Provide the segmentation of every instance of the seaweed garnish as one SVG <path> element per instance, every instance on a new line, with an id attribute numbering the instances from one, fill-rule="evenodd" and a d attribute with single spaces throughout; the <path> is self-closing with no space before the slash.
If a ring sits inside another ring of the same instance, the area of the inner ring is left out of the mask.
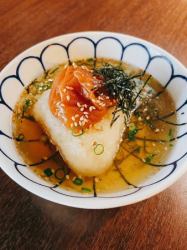
<path id="1" fill-rule="evenodd" d="M 133 75 L 129 75 L 126 73 L 124 71 L 121 67 L 115 67 L 109 64 L 105 64 L 103 67 L 94 69 L 94 74 L 95 76 L 103 79 L 103 87 L 106 89 L 107 93 L 110 97 L 111 98 L 116 100 L 116 105 L 117 103 L 115 110 L 113 111 L 113 115 L 112 120 L 110 125 L 112 126 L 117 119 L 121 116 L 117 113 L 121 111 L 124 115 L 125 124 L 127 125 L 128 122 L 130 117 L 131 112 L 136 108 L 136 103 L 138 98 L 150 79 L 151 77 L 150 75 L 141 87 L 137 93 L 137 84 L 135 80 L 135 78 L 139 78 L 141 81 L 141 77 L 145 74 L 145 70 L 141 73 Z"/>

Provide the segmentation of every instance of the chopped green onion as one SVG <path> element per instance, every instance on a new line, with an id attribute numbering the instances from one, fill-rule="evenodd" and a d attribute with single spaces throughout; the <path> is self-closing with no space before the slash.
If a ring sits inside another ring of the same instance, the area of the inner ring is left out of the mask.
<path id="1" fill-rule="evenodd" d="M 138 130 L 138 129 L 133 122 L 132 124 L 130 124 L 128 133 L 128 137 L 129 141 L 134 141 L 135 139 L 135 135 L 137 134 Z"/>
<path id="2" fill-rule="evenodd" d="M 150 154 L 144 159 L 145 163 L 151 163 L 151 162 L 153 159 L 155 155 L 154 154 Z"/>
<path id="3" fill-rule="evenodd" d="M 174 135 L 173 137 L 173 131 L 170 127 L 168 134 L 168 139 L 169 141 L 173 139 Z"/>
<path id="4" fill-rule="evenodd" d="M 83 184 L 83 180 L 80 178 L 76 177 L 73 181 L 74 184 L 77 185 L 82 185 Z"/>
<path id="5" fill-rule="evenodd" d="M 20 133 L 16 138 L 17 141 L 23 141 L 25 137 L 24 135 Z"/>
<path id="6" fill-rule="evenodd" d="M 93 62 L 95 60 L 93 58 L 89 58 L 85 61 L 89 62 Z"/>
<path id="7" fill-rule="evenodd" d="M 139 146 L 133 151 L 136 153 L 140 153 L 141 149 L 141 146 Z"/>
<path id="8" fill-rule="evenodd" d="M 45 175 L 49 177 L 52 175 L 53 175 L 53 173 L 51 169 L 49 168 L 48 168 L 44 170 Z"/>
<path id="9" fill-rule="evenodd" d="M 81 188 L 82 191 L 87 193 L 93 191 L 91 189 L 84 187 Z"/>
<path id="10" fill-rule="evenodd" d="M 23 112 L 27 112 L 27 111 L 32 103 L 33 102 L 29 99 L 25 99 L 25 102 L 23 106 Z"/>
<path id="11" fill-rule="evenodd" d="M 104 151 L 104 146 L 101 144 L 96 144 L 96 146 L 94 148 L 94 153 L 97 155 L 101 155 Z"/>
<path id="12" fill-rule="evenodd" d="M 78 131 L 77 132 L 72 130 L 72 135 L 76 137 L 83 135 L 84 133 L 83 129 L 82 129 Z"/>

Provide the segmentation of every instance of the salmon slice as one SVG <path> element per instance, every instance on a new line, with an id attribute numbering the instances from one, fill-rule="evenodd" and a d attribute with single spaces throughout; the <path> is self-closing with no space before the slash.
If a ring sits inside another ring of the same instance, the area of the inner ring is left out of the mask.
<path id="1" fill-rule="evenodd" d="M 83 130 L 89 128 L 101 120 L 103 116 L 107 113 L 107 109 L 115 104 L 114 100 L 111 100 L 106 94 L 102 93 L 100 95 L 94 90 L 102 86 L 103 82 L 102 80 L 95 77 L 92 72 L 85 67 L 77 66 L 68 66 L 59 73 L 54 82 L 52 88 L 49 98 L 49 106 L 52 113 L 64 124 L 68 127 L 75 130 Z"/>

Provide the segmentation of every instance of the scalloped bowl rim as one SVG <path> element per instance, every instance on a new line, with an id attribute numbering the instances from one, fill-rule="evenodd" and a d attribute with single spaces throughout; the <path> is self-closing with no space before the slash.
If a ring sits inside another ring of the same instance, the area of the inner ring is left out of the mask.
<path id="1" fill-rule="evenodd" d="M 149 188 L 144 190 L 144 192 L 140 194 L 136 193 L 127 197 L 102 198 L 96 201 L 94 197 L 90 197 L 90 199 L 86 200 L 81 199 L 81 202 L 78 197 L 74 198 L 75 197 L 68 197 L 68 199 L 59 198 L 53 194 L 49 197 L 48 193 L 44 191 L 40 192 L 40 186 L 36 187 L 36 183 L 32 183 L 25 185 L 18 177 L 18 179 L 13 176 L 10 169 L 3 166 L 2 169 L 10 178 L 25 189 L 35 194 L 36 195 L 59 204 L 75 207 L 82 208 L 96 209 L 107 208 L 118 207 L 135 203 L 146 199 L 157 194 L 170 186 L 182 176 L 187 170 L 184 166 L 180 171 L 160 182 L 159 185 L 154 186 L 149 186 Z M 163 49 L 158 46 L 151 43 L 143 39 L 128 35 L 120 33 L 111 32 L 103 31 L 105 32 L 99 31 L 87 31 L 83 32 L 71 33 L 54 37 L 41 42 L 27 49 L 18 55 L 12 60 L 3 69 L 0 73 L 0 78 L 3 78 L 3 74 L 6 74 L 7 71 L 20 62 L 23 56 L 30 52 L 34 49 L 41 46 L 45 46 L 55 40 L 68 38 L 75 35 L 78 36 L 87 36 L 97 34 L 95 35 L 114 36 L 119 36 L 125 39 L 125 38 L 134 39 L 150 48 L 152 48 L 162 54 L 166 55 L 172 61 L 180 67 L 183 71 L 187 71 L 186 70 L 185 66 L 177 59 L 169 53 Z M 186 161 L 181 164 L 183 165 L 187 165 L 187 159 L 184 160 Z"/>

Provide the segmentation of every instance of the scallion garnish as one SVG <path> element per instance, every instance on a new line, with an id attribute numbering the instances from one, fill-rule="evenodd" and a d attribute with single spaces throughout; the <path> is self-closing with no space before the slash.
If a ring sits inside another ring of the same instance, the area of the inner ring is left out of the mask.
<path id="1" fill-rule="evenodd" d="M 94 153 L 97 155 L 101 155 L 104 151 L 104 146 L 101 144 L 96 144 L 94 148 Z"/>
<path id="2" fill-rule="evenodd" d="M 23 107 L 23 112 L 27 112 L 32 103 L 33 102 L 29 99 L 25 99 L 25 101 Z"/>
<path id="3" fill-rule="evenodd" d="M 131 123 L 129 127 L 128 136 L 128 140 L 130 141 L 134 141 L 135 139 L 135 135 L 137 134 L 138 130 L 138 129 L 135 125 L 134 123 Z"/>
<path id="4" fill-rule="evenodd" d="M 15 139 L 18 141 L 23 141 L 25 137 L 21 132 Z"/>
<path id="5" fill-rule="evenodd" d="M 173 131 L 170 127 L 168 134 L 168 140 L 171 141 L 172 140 L 174 136 L 173 135 Z"/>
<path id="6" fill-rule="evenodd" d="M 84 130 L 82 129 L 77 131 L 73 130 L 72 131 L 72 135 L 76 137 L 80 136 L 84 134 Z"/>
<path id="7" fill-rule="evenodd" d="M 150 154 L 144 159 L 145 163 L 151 163 L 155 155 L 156 154 Z"/>
<path id="8" fill-rule="evenodd" d="M 52 168 L 46 168 L 48 169 L 44 169 L 44 172 L 46 176 L 51 177 L 49 176 L 53 175 L 53 173 L 51 169 Z"/>
<path id="9" fill-rule="evenodd" d="M 83 187 L 81 189 L 82 191 L 87 193 L 93 191 L 89 188 Z"/>
<path id="10" fill-rule="evenodd" d="M 77 177 L 73 180 L 73 183 L 76 185 L 82 185 L 83 184 L 83 180 L 81 178 Z"/>

